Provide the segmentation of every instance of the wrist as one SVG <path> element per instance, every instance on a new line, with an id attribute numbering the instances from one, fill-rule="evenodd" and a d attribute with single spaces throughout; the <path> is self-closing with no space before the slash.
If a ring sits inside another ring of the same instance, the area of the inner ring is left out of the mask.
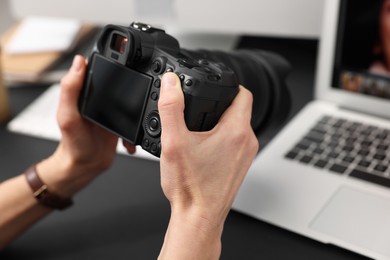
<path id="1" fill-rule="evenodd" d="M 36 164 L 36 170 L 38 174 L 42 180 L 47 186 L 49 190 L 58 195 L 64 197 L 72 197 L 80 190 L 97 177 L 100 172 L 94 167 L 92 165 L 80 164 L 71 159 L 64 156 L 57 150 L 53 155 L 46 159 Z"/>
<path id="2" fill-rule="evenodd" d="M 206 234 L 213 233 L 220 236 L 222 233 L 224 222 L 227 215 L 214 212 L 208 208 L 199 207 L 195 206 L 187 207 L 183 207 L 171 206 L 172 208 L 170 223 L 172 220 L 175 224 L 182 223 L 186 226 L 188 225 L 201 232 L 208 233 Z"/>
<path id="3" fill-rule="evenodd" d="M 173 209 L 171 216 L 163 247 L 159 259 L 219 259 L 221 252 L 221 239 L 224 221 L 210 220 L 208 215 L 203 213 L 197 209 L 191 208 L 192 209 L 181 210 Z"/>
<path id="4" fill-rule="evenodd" d="M 46 184 L 42 180 L 37 173 L 36 169 L 36 165 L 33 165 L 26 170 L 25 169 L 24 175 L 32 191 L 35 198 L 43 205 L 49 208 L 62 210 L 67 208 L 73 204 L 72 198 L 63 197 L 56 194 L 49 190 Z"/>

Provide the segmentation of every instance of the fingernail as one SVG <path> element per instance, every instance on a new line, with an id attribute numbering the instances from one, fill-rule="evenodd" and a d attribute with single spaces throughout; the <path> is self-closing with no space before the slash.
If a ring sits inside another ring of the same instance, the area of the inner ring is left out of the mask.
<path id="1" fill-rule="evenodd" d="M 76 71 L 74 72 L 79 72 L 81 70 L 82 66 L 82 57 L 78 55 L 76 55 L 73 60 L 72 66 L 72 70 Z"/>
<path id="2" fill-rule="evenodd" d="M 162 88 L 169 88 L 174 87 L 177 83 L 177 76 L 173 73 L 167 73 L 163 75 L 162 82 Z"/>

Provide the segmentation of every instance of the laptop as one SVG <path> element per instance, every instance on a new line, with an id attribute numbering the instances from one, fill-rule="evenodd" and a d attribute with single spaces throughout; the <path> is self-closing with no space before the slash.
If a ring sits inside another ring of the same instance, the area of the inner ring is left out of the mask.
<path id="1" fill-rule="evenodd" d="M 256 218 L 322 242 L 332 244 L 375 259 L 390 259 L 390 73 L 387 69 L 385 56 L 387 44 L 381 44 L 381 40 L 386 40 L 386 23 L 390 18 L 390 1 L 354 0 L 326 0 L 316 79 L 315 99 L 305 106 L 277 135 L 260 153 L 251 167 L 233 205 L 233 209 Z"/>

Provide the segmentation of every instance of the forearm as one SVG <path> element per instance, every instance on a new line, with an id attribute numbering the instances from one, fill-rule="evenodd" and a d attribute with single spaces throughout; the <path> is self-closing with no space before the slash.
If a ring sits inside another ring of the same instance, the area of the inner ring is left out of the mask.
<path id="1" fill-rule="evenodd" d="M 22 175 L 8 180 L 0 184 L 0 213 L 1 211 L 0 220 L 0 250 L 6 247 L 10 242 L 39 220 L 51 212 L 51 209 L 41 205 L 37 201 L 33 196 L 31 189 L 28 185 L 24 176 Z"/>
<path id="2" fill-rule="evenodd" d="M 189 211 L 185 213 L 172 213 L 161 251 L 158 260 L 169 259 L 178 259 L 182 260 L 193 259 L 219 259 L 221 252 L 221 237 L 223 229 L 223 221 L 210 221 L 209 219 L 205 218 L 198 214 L 194 214 Z"/>
<path id="3" fill-rule="evenodd" d="M 49 214 L 52 210 L 50 207 L 42 205 L 34 196 L 33 192 L 28 183 L 25 175 L 21 174 L 0 184 L 0 250 L 7 246 L 13 240 L 42 218 Z M 65 159 L 65 155 L 57 152 L 49 158 L 37 164 L 35 168 L 39 177 L 47 187 L 49 192 L 63 198 L 71 198 L 81 189 L 97 176 L 96 171 L 97 170 L 83 167 L 78 167 L 73 161 Z"/>

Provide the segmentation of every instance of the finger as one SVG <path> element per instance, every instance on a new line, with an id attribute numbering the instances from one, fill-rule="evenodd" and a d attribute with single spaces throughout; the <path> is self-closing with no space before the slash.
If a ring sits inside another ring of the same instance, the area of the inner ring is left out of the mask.
<path id="1" fill-rule="evenodd" d="M 232 103 L 227 109 L 221 117 L 219 123 L 223 125 L 232 123 L 236 125 L 239 122 L 246 123 L 250 123 L 252 115 L 252 111 L 253 97 L 251 92 L 242 86 L 240 86 L 239 91 Z"/>
<path id="2" fill-rule="evenodd" d="M 172 73 L 166 73 L 162 78 L 160 94 L 158 105 L 162 128 L 162 133 L 163 139 L 165 138 L 174 137 L 188 130 L 187 129 L 184 119 L 184 96 L 181 87 L 180 81 L 176 74 Z"/>
<path id="3" fill-rule="evenodd" d="M 78 111 L 78 99 L 83 83 L 86 67 L 85 59 L 79 55 L 75 55 L 72 65 L 67 74 L 62 78 L 61 83 L 61 89 L 58 108 L 57 113 L 57 120 L 62 132 L 74 132 L 75 125 L 82 122 L 81 117 Z"/>
<path id="4" fill-rule="evenodd" d="M 86 67 L 86 63 L 84 58 L 80 55 L 75 55 L 72 65 L 68 72 L 61 81 L 60 107 L 66 108 L 67 113 L 71 113 L 74 116 L 78 115 L 77 102 L 78 104 L 78 98 L 83 84 Z"/>
<path id="5" fill-rule="evenodd" d="M 129 154 L 134 154 L 136 151 L 136 146 L 124 140 L 122 140 L 123 145 L 126 149 Z"/>

